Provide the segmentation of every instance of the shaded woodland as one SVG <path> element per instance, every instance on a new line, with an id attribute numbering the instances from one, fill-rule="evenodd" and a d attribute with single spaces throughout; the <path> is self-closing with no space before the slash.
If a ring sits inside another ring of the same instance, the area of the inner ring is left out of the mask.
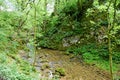
<path id="1" fill-rule="evenodd" d="M 95 79 L 96 74 L 96 80 L 119 80 L 120 78 L 120 20 L 120 0 L 0 0 L 0 80 L 63 80 L 78 80 L 80 79 L 91 80 Z M 85 72 L 80 74 L 83 75 L 77 78 L 76 75 L 79 75 L 79 72 L 74 75 L 70 75 L 70 71 L 74 71 L 75 67 L 79 71 Z M 49 65 L 52 65 L 52 59 L 55 63 L 55 59 L 58 60 L 59 66 L 54 67 Z M 89 74 L 93 73 L 94 77 L 89 78 L 91 75 L 88 75 L 88 78 L 85 77 L 84 78 L 85 73 L 89 73 Z M 49 70 L 48 73 L 43 74 L 45 70 Z M 85 68 L 89 70 L 81 70 Z M 43 76 L 47 74 L 47 78 Z M 90 71 L 94 68 L 93 72 Z M 71 63 L 69 63 L 69 58 L 70 60 Z M 68 79 L 69 75 L 71 77 Z M 61 61 L 60 59 L 61 56 Z"/>

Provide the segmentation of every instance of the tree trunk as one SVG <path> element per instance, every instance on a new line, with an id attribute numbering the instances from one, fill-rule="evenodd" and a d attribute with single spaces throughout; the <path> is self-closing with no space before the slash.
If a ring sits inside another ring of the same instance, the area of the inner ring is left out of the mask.
<path id="1" fill-rule="evenodd" d="M 115 20 L 116 12 L 116 1 L 118 0 L 114 0 L 114 6 L 113 4 L 114 8 L 113 21 L 111 24 L 110 22 L 108 26 L 108 43 L 109 57 L 109 61 L 110 65 L 108 66 L 110 66 L 110 70 L 111 80 L 114 80 L 113 73 L 113 68 L 112 65 L 113 67 L 112 57 L 112 53 L 113 53 L 112 49 L 111 36 L 112 38 L 111 31 L 114 27 L 115 26 L 115 22 L 116 18 Z M 108 11 L 111 4 L 111 1 L 113 0 L 111 0 L 109 4 L 108 9 Z M 108 22 L 109 22 L 109 18 L 108 17 Z M 109 15 L 109 14 L 108 13 L 108 15 Z"/>
<path id="2" fill-rule="evenodd" d="M 33 5 L 34 3 L 34 59 L 33 66 L 35 66 L 36 60 L 36 54 L 37 56 L 36 49 L 36 31 L 37 33 L 36 28 L 37 27 L 36 20 L 36 3 L 34 1 Z"/>

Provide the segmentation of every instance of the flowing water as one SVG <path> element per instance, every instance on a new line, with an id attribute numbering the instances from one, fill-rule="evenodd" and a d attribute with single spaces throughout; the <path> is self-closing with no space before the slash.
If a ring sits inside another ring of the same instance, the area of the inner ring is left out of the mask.
<path id="1" fill-rule="evenodd" d="M 59 75 L 60 80 L 110 80 L 110 78 L 108 72 L 101 70 L 93 65 L 89 65 L 82 62 L 82 58 L 80 56 L 76 57 L 75 57 L 72 55 L 66 55 L 64 51 L 53 50 L 47 49 L 41 49 L 37 51 L 36 62 L 35 67 L 38 72 L 40 72 L 40 78 L 47 78 L 48 80 L 53 78 L 57 76 L 58 77 L 56 73 L 55 74 L 57 68 L 58 69 L 63 69 L 64 71 L 64 75 Z M 22 55 L 22 57 L 30 62 L 31 64 L 33 63 L 33 59 L 32 58 L 28 58 L 27 60 L 26 56 L 27 55 Z"/>

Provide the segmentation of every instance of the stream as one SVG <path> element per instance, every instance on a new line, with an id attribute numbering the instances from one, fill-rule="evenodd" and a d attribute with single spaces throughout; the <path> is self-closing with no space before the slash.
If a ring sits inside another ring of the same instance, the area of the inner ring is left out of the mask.
<path id="1" fill-rule="evenodd" d="M 98 68 L 94 65 L 90 65 L 86 64 L 82 61 L 82 58 L 78 56 L 78 57 L 73 56 L 72 54 L 68 55 L 66 55 L 64 51 L 53 50 L 47 49 L 40 49 L 37 51 L 36 62 L 35 67 L 37 72 L 40 72 L 40 79 L 45 79 L 49 80 L 53 78 L 59 78 L 61 80 L 110 80 L 110 77 L 107 71 L 102 70 Z M 33 58 L 29 57 L 28 59 L 27 55 L 23 54 L 21 54 L 21 57 L 26 60 L 31 64 L 33 63 Z"/>

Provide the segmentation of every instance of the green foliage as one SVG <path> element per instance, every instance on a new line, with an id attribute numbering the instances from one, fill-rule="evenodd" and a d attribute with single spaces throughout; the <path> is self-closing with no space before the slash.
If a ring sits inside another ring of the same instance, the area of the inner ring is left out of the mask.
<path id="1" fill-rule="evenodd" d="M 0 65 L 0 77 L 1 77 L 6 80 L 34 80 L 36 79 L 31 77 L 33 76 L 28 76 L 24 74 L 17 71 L 19 69 L 16 69 L 16 66 L 10 66 L 6 65 L 6 66 L 4 65 Z"/>
<path id="2" fill-rule="evenodd" d="M 113 52 L 113 57 L 114 63 L 115 61 L 118 65 L 120 62 L 120 52 Z"/>
<path id="3" fill-rule="evenodd" d="M 17 11 L 10 12 L 4 11 L 1 10 L 0 15 L 0 63 L 3 65 L 0 65 L 0 77 L 7 78 L 11 80 L 34 80 L 33 77 L 30 77 L 32 72 L 33 74 L 35 70 L 31 65 L 24 61 L 21 61 L 17 56 L 18 49 L 25 49 L 25 43 L 28 43 L 29 40 L 32 45 L 34 45 L 35 40 L 38 47 L 50 48 L 54 49 L 58 49 L 62 46 L 64 51 L 65 50 L 63 46 L 63 41 L 65 39 L 76 36 L 76 35 L 80 37 L 80 40 L 74 44 L 70 45 L 67 49 L 67 53 L 72 53 L 76 55 L 82 55 L 84 60 L 86 62 L 95 64 L 104 68 L 109 69 L 108 66 L 108 49 L 107 45 L 108 41 L 107 30 L 108 24 L 112 23 L 114 15 L 113 16 L 113 12 L 114 14 L 113 1 L 110 6 L 110 10 L 108 12 L 107 9 L 108 7 L 110 2 L 106 0 L 80 0 L 84 2 L 78 2 L 79 0 L 55 0 L 59 2 L 55 5 L 56 9 L 52 14 L 53 15 L 49 16 L 46 13 L 47 8 L 46 10 L 45 0 L 37 0 L 35 1 L 36 7 L 34 4 L 34 0 L 33 2 L 29 0 L 27 1 L 20 0 L 14 1 L 16 0 L 9 0 L 11 1 L 16 5 Z M 115 63 L 119 64 L 120 62 L 120 35 L 119 37 L 120 31 L 120 10 L 119 8 L 120 4 L 119 0 L 117 0 L 116 9 L 115 25 L 110 31 L 110 38 L 112 42 L 113 55 L 113 59 Z M 8 57 L 12 57 L 13 59 L 12 58 L 14 65 L 4 66 L 10 62 L 8 61 L 12 59 Z M 58 73 L 64 75 L 65 71 L 62 69 L 57 69 Z M 6 6 L 3 3 L 4 0 L 0 0 L 0 6 Z M 36 16 L 34 16 L 34 8 L 36 8 Z M 36 32 L 36 36 L 33 40 L 33 34 L 34 36 Z M 36 31 L 35 30 L 34 32 L 33 27 L 36 27 Z M 51 2 L 53 1 L 48 1 Z M 109 16 L 108 15 L 109 12 Z M 109 17 L 109 21 L 108 20 Z"/>
<path id="4" fill-rule="evenodd" d="M 83 54 L 83 59 L 87 62 L 88 61 L 97 60 L 101 57 L 97 56 L 99 55 L 88 53 L 87 52 Z"/>
<path id="5" fill-rule="evenodd" d="M 45 29 L 43 32 L 43 36 L 37 38 L 38 46 L 44 47 L 46 48 L 59 49 L 60 45 L 62 45 L 62 41 L 65 37 L 66 38 L 78 35 L 80 36 L 80 43 L 75 44 L 68 47 L 67 50 L 67 54 L 72 53 L 76 55 L 82 55 L 84 60 L 88 62 L 91 62 L 98 61 L 102 62 L 102 60 L 105 60 L 105 63 L 109 60 L 108 48 L 107 42 L 108 44 L 107 28 L 109 23 L 108 21 L 108 17 L 112 18 L 110 20 L 112 23 L 113 7 L 111 4 L 110 9 L 112 9 L 108 12 L 107 10 L 109 3 L 110 2 L 106 1 L 94 0 L 93 5 L 91 4 L 89 5 L 85 4 L 90 2 L 88 1 L 83 2 L 82 7 L 82 9 L 79 8 L 77 2 L 77 0 L 75 1 L 71 0 L 65 3 L 68 5 L 56 5 L 59 7 L 55 15 L 53 11 L 53 13 L 50 17 L 50 18 L 45 19 L 46 23 L 45 22 L 43 23 L 45 28 Z M 112 47 L 114 51 L 113 54 L 113 60 L 114 62 L 119 64 L 120 60 L 119 45 L 119 38 L 120 40 L 119 31 L 119 10 L 116 10 L 116 21 L 115 26 L 112 31 L 111 29 L 111 35 L 114 37 L 111 37 L 112 41 Z M 119 2 L 117 2 L 117 5 L 119 5 Z M 106 13 L 108 13 L 111 15 L 107 16 L 108 14 Z M 104 64 L 103 64 L 104 67 L 106 65 Z M 60 2 L 59 4 L 61 4 Z M 113 5 L 113 2 L 112 3 Z M 107 64 L 108 66 L 108 63 Z"/>
<path id="6" fill-rule="evenodd" d="M 9 53 L 7 55 L 5 52 L 1 52 L 0 55 L 0 64 L 1 62 L 0 69 L 0 77 L 4 78 L 6 80 L 37 80 L 38 75 L 39 74 L 35 73 L 35 69 L 27 62 L 23 60 L 19 59 L 21 58 L 15 54 L 14 55 Z"/>
<path id="7" fill-rule="evenodd" d="M 20 33 L 20 35 L 18 36 L 16 31 L 17 31 L 19 27 L 18 28 L 19 22 L 16 20 L 18 20 L 20 16 L 15 12 L 13 12 L 1 11 L 0 14 L 0 65 L 1 63 L 0 68 L 0 77 L 2 77 L 6 80 L 39 80 L 37 79 L 38 73 L 36 73 L 34 68 L 31 65 L 24 61 L 19 58 L 21 57 L 17 57 L 18 49 L 22 46 L 21 41 L 24 40 L 25 34 Z M 34 73 L 35 75 L 32 74 Z"/>
<path id="8" fill-rule="evenodd" d="M 76 46 L 72 47 L 71 47 L 67 49 L 67 53 L 72 53 L 76 55 L 82 55 L 84 60 L 86 61 L 86 60 L 88 61 L 91 60 L 89 61 L 93 60 L 91 61 L 96 60 L 107 60 L 108 62 L 109 58 L 108 55 L 109 57 L 108 50 L 107 46 L 101 45 L 97 45 L 93 43 L 90 43 L 85 45 L 79 46 L 74 47 Z M 120 62 L 119 58 L 120 60 L 120 54 L 119 56 L 120 53 L 118 52 L 114 52 L 113 55 L 113 59 L 115 63 L 119 63 Z"/>
<path id="9" fill-rule="evenodd" d="M 15 41 L 11 41 L 14 36 L 12 35 L 14 35 L 14 31 L 13 31 L 15 26 L 13 26 L 13 22 L 12 21 L 14 17 L 15 19 L 16 15 L 17 14 L 12 13 L 8 13 L 3 11 L 3 12 L 0 13 L 0 43 L 1 47 L 0 45 L 1 51 L 9 51 L 14 53 L 15 50 L 16 52 L 16 48 L 19 44 Z"/>
<path id="10" fill-rule="evenodd" d="M 84 5 L 83 3 L 83 9 L 79 11 L 77 3 L 77 1 L 75 1 L 71 0 L 71 1 L 67 3 L 69 5 L 65 5 L 61 7 L 57 13 L 57 15 L 56 15 L 53 13 L 54 14 L 49 17 L 51 18 L 45 18 L 43 21 L 43 23 L 41 27 L 42 27 L 43 31 L 43 35 L 42 37 L 38 37 L 37 40 L 38 46 L 51 48 L 58 49 L 62 43 L 63 38 L 69 37 L 72 36 L 79 34 L 82 34 L 86 32 L 86 31 L 82 25 L 81 26 L 82 22 L 83 17 L 84 19 L 85 13 L 90 6 L 85 4 L 87 3 L 87 1 Z M 92 5 L 92 4 L 93 3 L 89 4 Z"/>

